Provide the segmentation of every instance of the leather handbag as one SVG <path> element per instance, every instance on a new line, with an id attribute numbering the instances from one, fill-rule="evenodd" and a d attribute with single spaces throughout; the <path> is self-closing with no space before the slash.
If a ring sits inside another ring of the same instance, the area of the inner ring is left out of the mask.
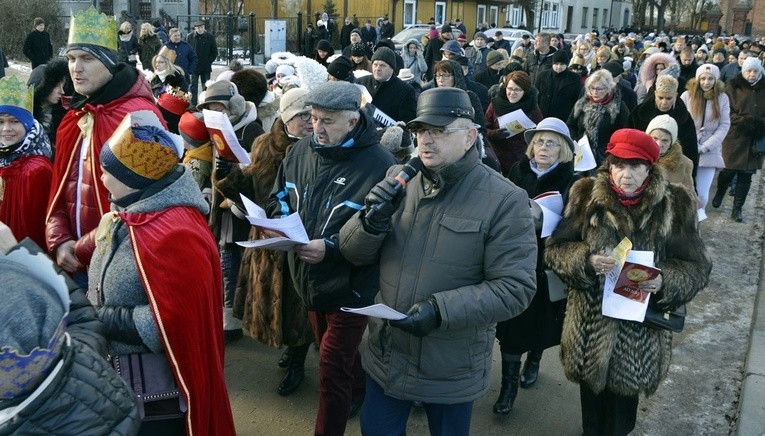
<path id="1" fill-rule="evenodd" d="M 649 327 L 657 329 L 661 329 L 679 333 L 683 331 L 686 312 L 686 306 L 684 303 L 672 311 L 663 311 L 657 308 L 656 306 L 649 303 L 643 323 Z"/>
<path id="2" fill-rule="evenodd" d="M 136 395 L 141 421 L 152 421 L 182 418 L 187 410 L 187 406 L 177 384 L 171 367 L 164 353 L 159 354 L 153 353 L 134 353 L 117 355 L 112 357 L 112 366 L 132 389 Z"/>

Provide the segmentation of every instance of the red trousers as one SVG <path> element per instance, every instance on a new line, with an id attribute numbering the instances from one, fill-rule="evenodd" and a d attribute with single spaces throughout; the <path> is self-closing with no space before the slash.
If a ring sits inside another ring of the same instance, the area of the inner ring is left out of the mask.
<path id="1" fill-rule="evenodd" d="M 367 317 L 339 311 L 324 312 L 308 311 L 308 316 L 313 328 L 319 348 L 320 359 L 319 364 L 320 394 L 315 430 L 315 435 L 328 436 L 338 436 L 344 434 L 353 398 L 361 398 L 364 394 L 366 381 L 358 350 L 367 322 Z"/>

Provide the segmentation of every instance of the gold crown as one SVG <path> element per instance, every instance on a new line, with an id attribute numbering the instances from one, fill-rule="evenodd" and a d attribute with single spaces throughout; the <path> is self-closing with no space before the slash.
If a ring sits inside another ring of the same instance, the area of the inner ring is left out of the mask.
<path id="1" fill-rule="evenodd" d="M 163 46 L 158 53 L 157 56 L 162 56 L 168 59 L 171 64 L 174 64 L 176 59 L 177 55 L 176 51 L 166 46 Z"/>
<path id="2" fill-rule="evenodd" d="M 33 106 L 34 88 L 30 86 L 29 87 L 15 76 L 9 76 L 0 79 L 0 105 L 15 106 L 26 110 L 31 113 L 33 112 Z"/>
<path id="3" fill-rule="evenodd" d="M 89 44 L 101 46 L 116 51 L 118 50 L 117 33 L 117 25 L 115 17 L 106 15 L 102 13 L 98 13 L 95 8 L 91 6 L 87 10 L 79 12 L 71 17 L 68 42 L 69 45 L 76 44 Z"/>
<path id="4" fill-rule="evenodd" d="M 158 180 L 167 174 L 180 160 L 172 145 L 166 146 L 156 142 L 142 140 L 135 137 L 132 132 L 131 116 L 126 116 L 109 141 L 110 148 L 115 157 L 126 167 L 138 175 L 151 180 Z"/>

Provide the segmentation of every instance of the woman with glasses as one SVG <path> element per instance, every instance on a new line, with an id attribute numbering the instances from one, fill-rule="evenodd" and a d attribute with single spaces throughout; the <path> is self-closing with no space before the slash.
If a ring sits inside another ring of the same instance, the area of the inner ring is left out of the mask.
<path id="1" fill-rule="evenodd" d="M 538 104 L 538 91 L 532 85 L 529 75 L 522 71 L 514 71 L 504 76 L 500 84 L 500 90 L 492 99 L 486 112 L 486 122 L 487 136 L 499 160 L 502 174 L 507 176 L 513 165 L 522 159 L 527 148 L 527 145 L 521 133 L 513 135 L 506 127 L 499 124 L 499 118 L 504 115 L 520 109 L 534 124 L 539 122 L 544 118 Z"/>
<path id="2" fill-rule="evenodd" d="M 536 383 L 543 351 L 547 348 L 559 345 L 565 309 L 565 299 L 551 303 L 544 261 L 544 241 L 541 237 L 541 228 L 537 228 L 537 243 L 536 292 L 529 306 L 524 312 L 512 319 L 498 323 L 496 333 L 500 345 L 502 360 L 502 377 L 500 394 L 492 409 L 495 414 L 504 415 L 510 412 L 519 388 L 530 388 Z M 544 118 L 535 129 L 524 131 L 524 137 L 529 144 L 523 157 L 511 168 L 508 178 L 515 184 L 526 191 L 530 199 L 546 192 L 558 191 L 565 199 L 569 188 L 575 179 L 573 162 L 575 145 L 564 122 L 556 118 Z M 521 355 L 527 352 L 527 356 L 521 373 Z"/>
<path id="3" fill-rule="evenodd" d="M 617 85 L 609 71 L 603 69 L 595 72 L 589 76 L 585 82 L 585 95 L 578 100 L 567 122 L 572 139 L 578 140 L 586 135 L 597 164 L 602 164 L 606 156 L 606 146 L 611 135 L 617 130 L 626 126 L 629 115 L 629 111 L 616 88 Z"/>

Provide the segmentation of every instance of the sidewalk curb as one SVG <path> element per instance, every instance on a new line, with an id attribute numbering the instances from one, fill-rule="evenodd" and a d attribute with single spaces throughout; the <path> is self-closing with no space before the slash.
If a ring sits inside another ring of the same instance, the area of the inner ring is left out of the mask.
<path id="1" fill-rule="evenodd" d="M 765 435 L 765 249 L 759 271 L 759 284 L 754 306 L 752 324 L 750 332 L 750 342 L 744 369 L 744 374 L 739 401 L 739 406 L 737 426 L 735 435 L 742 436 Z M 762 170 L 760 177 L 762 183 Z"/>

